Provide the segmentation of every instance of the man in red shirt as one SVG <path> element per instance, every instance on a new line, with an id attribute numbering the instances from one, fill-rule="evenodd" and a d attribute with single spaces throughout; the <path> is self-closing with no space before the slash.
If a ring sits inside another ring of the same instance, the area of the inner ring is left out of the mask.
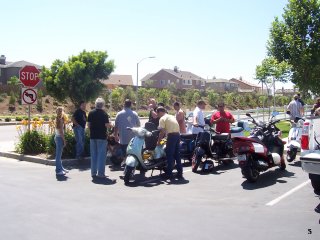
<path id="1" fill-rule="evenodd" d="M 212 124 L 216 124 L 216 131 L 220 133 L 230 133 L 230 124 L 234 122 L 235 120 L 233 116 L 230 112 L 224 110 L 224 103 L 219 103 L 218 106 L 218 112 L 217 110 L 214 114 L 213 112 L 210 122 Z"/>

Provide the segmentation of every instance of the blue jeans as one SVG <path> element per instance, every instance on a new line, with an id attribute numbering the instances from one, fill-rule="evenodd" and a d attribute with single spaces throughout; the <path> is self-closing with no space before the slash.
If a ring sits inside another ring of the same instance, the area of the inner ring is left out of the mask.
<path id="1" fill-rule="evenodd" d="M 90 139 L 90 144 L 91 164 L 91 176 L 96 176 L 96 175 L 100 176 L 104 176 L 105 175 L 106 155 L 107 141 L 102 139 Z"/>
<path id="2" fill-rule="evenodd" d="M 83 156 L 84 151 L 85 135 L 85 129 L 80 126 L 75 126 L 73 129 L 75 137 L 76 143 L 76 158 L 81 158 L 79 157 Z"/>
<path id="3" fill-rule="evenodd" d="M 55 160 L 56 169 L 56 173 L 63 171 L 62 161 L 61 158 L 63 150 L 64 145 L 63 144 L 63 140 L 61 136 L 55 136 L 54 139 L 56 145 Z"/>
<path id="4" fill-rule="evenodd" d="M 166 148 L 167 168 L 167 175 L 170 177 L 172 177 L 172 173 L 175 160 L 176 162 L 176 166 L 178 174 L 182 176 L 183 172 L 183 170 L 181 162 L 179 147 L 180 147 L 180 134 L 176 134 L 172 135 L 169 134 L 167 138 Z"/>

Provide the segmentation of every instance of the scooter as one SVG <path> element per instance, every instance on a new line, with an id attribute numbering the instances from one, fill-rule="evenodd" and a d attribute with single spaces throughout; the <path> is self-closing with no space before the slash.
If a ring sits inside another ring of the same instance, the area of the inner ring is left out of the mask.
<path id="1" fill-rule="evenodd" d="M 180 155 L 181 159 L 190 161 L 191 163 L 193 154 L 195 148 L 196 136 L 198 135 L 190 133 L 189 133 L 185 133 L 180 135 L 180 148 L 179 146 Z"/>
<path id="2" fill-rule="evenodd" d="M 147 122 L 144 127 L 140 127 L 128 128 L 127 129 L 133 132 L 135 136 L 131 140 L 128 145 L 127 150 L 127 156 L 125 162 L 124 175 L 123 179 L 124 179 L 125 186 L 129 184 L 134 175 L 135 170 L 138 169 L 143 172 L 156 169 L 163 170 L 167 164 L 165 152 L 165 140 L 161 141 L 160 145 L 157 145 L 159 135 L 159 131 L 153 123 Z"/>
<path id="3" fill-rule="evenodd" d="M 301 151 L 301 139 L 303 123 L 304 123 L 305 119 L 297 117 L 293 120 L 290 120 L 291 124 L 291 128 L 289 132 L 288 138 L 287 149 L 287 155 L 286 160 L 289 162 L 291 162 L 295 160 L 297 153 Z"/>
<path id="4" fill-rule="evenodd" d="M 281 135 L 281 131 L 277 128 L 275 124 L 281 120 L 272 120 L 278 114 L 274 112 L 268 123 L 256 122 L 254 118 L 248 113 L 245 115 L 251 118 L 255 126 L 251 132 L 249 137 L 235 137 L 233 140 L 233 146 L 234 150 L 238 155 L 238 159 L 240 168 L 243 175 L 249 182 L 256 182 L 261 172 L 265 171 L 274 166 L 279 166 L 281 170 L 285 170 L 286 166 L 283 155 L 284 149 L 284 142 L 278 137 Z"/>
<path id="5" fill-rule="evenodd" d="M 199 165 L 203 171 L 213 170 L 214 165 L 212 161 L 207 159 L 211 159 L 227 165 L 237 159 L 237 158 L 234 154 L 233 150 L 233 146 L 231 138 L 231 134 L 227 133 L 218 133 L 212 128 L 209 125 L 201 126 L 205 131 L 198 133 L 196 140 L 196 147 L 192 159 L 192 171 L 197 172 Z"/>

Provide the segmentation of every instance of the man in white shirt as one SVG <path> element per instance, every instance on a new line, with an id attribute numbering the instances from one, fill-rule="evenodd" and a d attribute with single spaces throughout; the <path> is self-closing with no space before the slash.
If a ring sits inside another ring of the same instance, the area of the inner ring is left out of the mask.
<path id="1" fill-rule="evenodd" d="M 203 128 L 197 127 L 198 126 L 204 126 L 205 124 L 203 111 L 205 108 L 206 103 L 202 100 L 200 100 L 197 102 L 197 106 L 193 112 L 193 119 L 192 134 L 198 134 L 198 133 L 203 131 Z"/>

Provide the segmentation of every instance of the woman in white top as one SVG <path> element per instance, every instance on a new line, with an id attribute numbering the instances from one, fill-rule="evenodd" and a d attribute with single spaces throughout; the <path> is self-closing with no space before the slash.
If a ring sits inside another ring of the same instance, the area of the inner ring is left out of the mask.
<path id="1" fill-rule="evenodd" d="M 68 172 L 67 170 L 63 168 L 62 163 L 61 157 L 62 155 L 63 149 L 66 144 L 65 138 L 64 135 L 64 127 L 65 129 L 64 116 L 63 107 L 59 107 L 56 109 L 56 113 L 55 128 L 55 135 L 54 139 L 56 146 L 55 162 L 56 164 L 56 175 L 64 175 Z"/>

